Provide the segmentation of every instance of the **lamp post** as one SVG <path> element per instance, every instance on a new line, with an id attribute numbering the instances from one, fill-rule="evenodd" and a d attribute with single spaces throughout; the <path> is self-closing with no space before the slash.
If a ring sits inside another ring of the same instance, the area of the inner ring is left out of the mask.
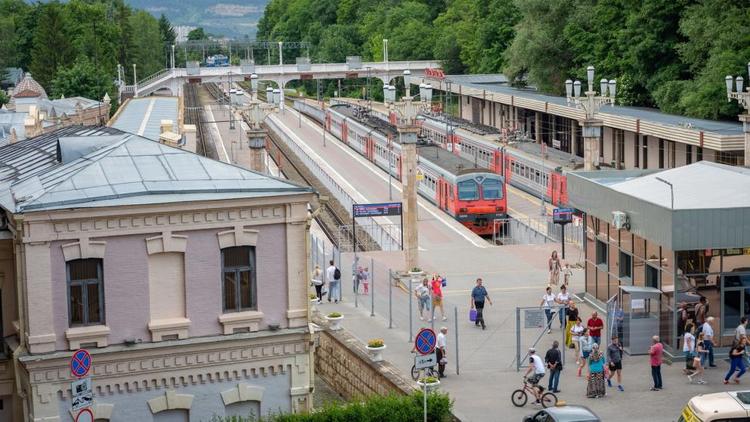
<path id="1" fill-rule="evenodd" d="M 138 97 L 137 75 L 136 70 L 136 65 L 137 64 L 133 63 L 133 77 L 134 93 L 134 97 Z"/>
<path id="2" fill-rule="evenodd" d="M 584 140 L 584 170 L 588 171 L 594 170 L 599 156 L 599 141 L 601 134 L 602 121 L 596 118 L 602 105 L 610 104 L 614 107 L 616 91 L 616 81 L 603 79 L 600 82 L 600 95 L 597 96 L 594 90 L 594 66 L 587 66 L 587 72 L 588 90 L 584 93 L 586 97 L 581 97 L 581 82 L 577 80 L 574 82 L 568 78 L 565 83 L 567 100 L 568 104 L 572 103 L 578 108 L 582 108 L 585 112 L 585 119 L 582 123 L 582 129 Z"/>
<path id="3" fill-rule="evenodd" d="M 407 83 L 407 79 L 411 74 L 410 70 L 407 69 L 403 71 L 403 75 L 405 91 L 405 95 L 406 97 L 410 97 L 410 86 L 408 82 Z"/>
<path id="4" fill-rule="evenodd" d="M 257 99 L 258 77 L 257 73 L 252 73 L 250 77 L 251 87 L 251 98 Z"/>
<path id="5" fill-rule="evenodd" d="M 725 79 L 727 91 L 727 97 L 728 101 L 735 99 L 744 110 L 744 114 L 739 114 L 739 120 L 743 123 L 744 141 L 744 164 L 746 167 L 750 167 L 750 87 L 745 88 L 745 91 L 743 91 L 744 80 L 741 76 L 737 76 L 736 79 L 729 75 Z M 750 78 L 750 62 L 748 62 L 747 67 L 749 76 Z M 736 86 L 737 90 L 733 92 L 733 82 L 736 82 Z"/>

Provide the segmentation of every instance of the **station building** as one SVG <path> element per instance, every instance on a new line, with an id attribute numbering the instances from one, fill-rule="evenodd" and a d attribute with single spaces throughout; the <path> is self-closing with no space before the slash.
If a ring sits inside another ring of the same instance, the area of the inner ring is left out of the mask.
<path id="1" fill-rule="evenodd" d="M 714 327 L 720 348 L 730 345 L 741 316 L 750 314 L 750 253 L 750 169 L 702 161 L 670 170 L 637 170 L 574 172 L 569 174 L 568 185 L 570 203 L 585 213 L 585 298 L 602 309 L 607 309 L 606 303 L 620 294 L 620 286 L 634 286 L 657 292 L 657 298 L 640 303 L 639 316 L 655 318 L 653 328 L 642 335 L 659 335 L 669 350 L 681 355 L 685 318 L 695 320 L 695 306 L 702 295 L 709 301 L 709 315 L 716 318 Z"/>
<path id="2" fill-rule="evenodd" d="M 664 113 L 654 109 L 605 105 L 597 116 L 603 123 L 599 144 L 599 156 L 593 159 L 600 167 L 619 169 L 652 169 L 673 168 L 703 160 L 732 165 L 745 165 L 746 150 L 750 149 L 741 123 L 700 119 Z M 506 77 L 500 74 L 478 75 L 444 75 L 439 71 L 432 71 L 424 80 L 432 85 L 436 97 L 450 91 L 452 108 L 459 116 L 476 124 L 491 126 L 507 132 L 519 130 L 534 141 L 575 156 L 583 157 L 584 152 L 581 122 L 585 119 L 585 111 L 567 103 L 566 98 L 541 93 L 531 88 L 512 88 Z M 411 83 L 419 83 L 423 78 L 411 77 Z"/>
<path id="3" fill-rule="evenodd" d="M 0 354 L 0 421 L 73 421 L 70 358 L 75 349 L 86 348 L 92 355 L 93 411 L 96 421 L 208 421 L 215 417 L 261 415 L 310 409 L 313 374 L 306 263 L 309 203 L 313 197 L 312 189 L 219 162 L 113 128 L 72 126 L 0 148 L 0 292 L 2 340 Z"/>

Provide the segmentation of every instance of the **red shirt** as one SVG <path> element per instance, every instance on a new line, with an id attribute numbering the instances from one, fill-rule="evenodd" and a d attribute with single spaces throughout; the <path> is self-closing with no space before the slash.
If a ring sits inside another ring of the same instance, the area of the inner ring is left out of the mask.
<path id="1" fill-rule="evenodd" d="M 590 318 L 587 323 L 587 326 L 589 330 L 590 336 L 595 337 L 601 337 L 601 330 L 603 327 L 603 322 L 600 318 L 596 317 L 597 318 Z"/>
<path id="2" fill-rule="evenodd" d="M 433 292 L 433 296 L 443 297 L 442 296 L 442 291 L 441 286 L 442 288 L 442 283 L 441 279 L 433 279 L 431 283 L 432 290 Z"/>
<path id="3" fill-rule="evenodd" d="M 658 366 L 662 364 L 663 347 L 661 343 L 657 343 L 652 345 L 649 351 L 650 357 L 650 366 Z"/>

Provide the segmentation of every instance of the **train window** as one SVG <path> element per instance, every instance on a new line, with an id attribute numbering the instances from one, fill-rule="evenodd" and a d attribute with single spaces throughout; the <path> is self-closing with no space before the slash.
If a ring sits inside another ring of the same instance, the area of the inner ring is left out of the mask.
<path id="1" fill-rule="evenodd" d="M 502 199 L 502 185 L 500 180 L 493 178 L 486 178 L 482 183 L 483 195 L 484 200 Z"/>
<path id="2" fill-rule="evenodd" d="M 458 183 L 458 200 L 477 200 L 479 197 L 478 186 L 476 182 L 472 180 L 466 180 Z"/>

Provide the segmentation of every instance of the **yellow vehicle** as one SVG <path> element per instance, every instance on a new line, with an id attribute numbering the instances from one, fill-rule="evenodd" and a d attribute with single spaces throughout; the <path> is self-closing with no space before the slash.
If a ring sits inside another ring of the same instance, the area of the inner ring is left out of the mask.
<path id="1" fill-rule="evenodd" d="M 750 422 L 750 391 L 737 391 L 733 392 L 724 392 L 698 395 L 690 399 L 679 417 L 678 422 Z"/>

